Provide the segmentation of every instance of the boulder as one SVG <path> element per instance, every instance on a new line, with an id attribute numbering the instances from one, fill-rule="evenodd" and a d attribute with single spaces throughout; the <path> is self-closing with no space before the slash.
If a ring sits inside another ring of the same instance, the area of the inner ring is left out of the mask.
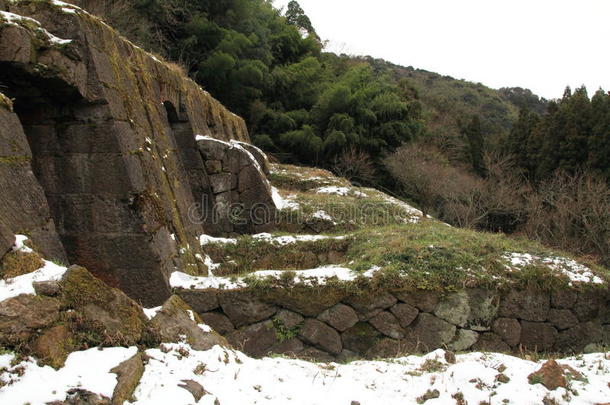
<path id="1" fill-rule="evenodd" d="M 466 328 L 476 331 L 487 331 L 491 329 L 491 325 L 494 319 L 496 319 L 500 302 L 500 297 L 496 292 L 483 289 L 469 289 L 467 291 L 469 302 L 470 310 L 466 324 Z"/>
<path id="2" fill-rule="evenodd" d="M 37 295 L 48 296 L 57 296 L 60 291 L 60 285 L 58 281 L 50 280 L 52 281 L 34 281 L 33 284 L 34 289 Z"/>
<path id="3" fill-rule="evenodd" d="M 306 319 L 302 326 L 298 332 L 299 338 L 305 342 L 337 356 L 342 351 L 343 347 L 341 337 L 336 330 L 322 322 L 315 319 Z"/>
<path id="4" fill-rule="evenodd" d="M 399 357 L 409 352 L 406 345 L 398 340 L 387 338 L 382 338 L 372 347 L 365 353 L 365 357 L 369 359 L 386 359 Z"/>
<path id="5" fill-rule="evenodd" d="M 272 352 L 271 348 L 276 344 L 280 343 L 277 337 L 277 332 L 273 325 L 272 321 L 265 321 L 250 325 L 227 335 L 227 339 L 232 346 L 253 357 L 262 357 L 267 355 Z"/>
<path id="6" fill-rule="evenodd" d="M 224 336 L 225 335 L 234 331 L 235 327 L 227 316 L 219 312 L 208 312 L 200 315 L 201 319 L 215 331 Z"/>
<path id="7" fill-rule="evenodd" d="M 580 322 L 585 322 L 594 320 L 598 315 L 603 302 L 604 302 L 602 290 L 586 290 L 578 293 L 578 297 L 575 304 L 572 309 Z"/>
<path id="8" fill-rule="evenodd" d="M 234 325 L 238 328 L 242 326 L 255 323 L 272 317 L 278 310 L 276 306 L 268 304 L 264 302 L 251 292 L 242 290 L 223 291 L 219 296 L 219 302 L 223 311 L 229 318 Z"/>
<path id="9" fill-rule="evenodd" d="M 35 340 L 31 346 L 33 354 L 41 360 L 43 364 L 48 365 L 56 369 L 63 367 L 68 356 L 74 349 L 74 337 L 69 327 L 65 325 L 57 325 L 46 330 Z"/>
<path id="10" fill-rule="evenodd" d="M 546 351 L 551 350 L 554 346 L 558 336 L 557 330 L 551 325 L 547 323 L 541 323 L 525 321 L 521 321 L 521 336 L 520 343 L 526 348 L 530 350 L 541 351 Z"/>
<path id="11" fill-rule="evenodd" d="M 64 305 L 72 308 L 82 316 L 82 320 L 92 325 L 98 334 L 105 336 L 110 339 L 107 343 L 114 344 L 134 345 L 139 342 L 146 327 L 147 319 L 144 314 L 141 307 L 119 290 L 110 287 L 95 277 L 84 268 L 79 266 L 71 266 L 64 275 L 60 283 L 61 287 L 61 299 Z"/>
<path id="12" fill-rule="evenodd" d="M 375 327 L 379 331 L 385 335 L 390 337 L 394 339 L 402 339 L 405 335 L 404 331 L 401 327 L 398 319 L 391 313 L 386 311 L 383 311 L 378 314 L 369 320 L 369 323 Z"/>
<path id="13" fill-rule="evenodd" d="M 227 341 L 215 332 L 206 331 L 199 325 L 203 325 L 203 321 L 178 295 L 172 295 L 166 302 L 153 318 L 151 319 L 150 324 L 159 334 L 163 342 L 180 342 L 185 338 L 187 343 L 194 349 L 203 351 L 209 349 L 215 345 L 227 346 Z"/>
<path id="14" fill-rule="evenodd" d="M 401 301 L 415 307 L 424 312 L 433 312 L 438 304 L 439 300 L 439 294 L 435 292 L 423 290 L 417 290 L 415 291 L 409 291 L 395 292 L 394 295 Z"/>
<path id="15" fill-rule="evenodd" d="M 544 322 L 547 318 L 550 306 L 550 297 L 548 293 L 535 290 L 512 290 L 503 296 L 500 303 L 499 314 L 502 317 L 522 319 L 527 321 Z"/>
<path id="16" fill-rule="evenodd" d="M 360 355 L 364 355 L 371 348 L 384 336 L 367 322 L 360 322 L 343 332 L 341 335 L 343 346 L 347 349 Z"/>
<path id="17" fill-rule="evenodd" d="M 563 309 L 568 309 L 573 307 L 576 301 L 577 297 L 577 293 L 575 290 L 567 289 L 559 289 L 557 290 L 553 290 L 551 294 L 551 305 L 556 308 Z"/>
<path id="18" fill-rule="evenodd" d="M 549 310 L 548 321 L 559 330 L 567 329 L 577 325 L 579 323 L 578 319 L 571 310 L 565 309 L 555 309 L 553 308 Z"/>
<path id="19" fill-rule="evenodd" d="M 305 347 L 302 341 L 295 337 L 289 338 L 275 344 L 270 348 L 270 352 L 273 353 L 283 354 L 287 355 L 292 356 L 296 355 L 304 350 Z"/>
<path id="20" fill-rule="evenodd" d="M 508 318 L 499 318 L 495 320 L 492 326 L 492 331 L 496 334 L 501 337 L 503 341 L 507 343 L 509 346 L 513 347 L 520 343 L 521 336 L 521 324 L 516 319 Z"/>
<path id="21" fill-rule="evenodd" d="M 139 383 L 144 371 L 144 362 L 142 353 L 137 353 L 137 354 L 110 370 L 110 372 L 117 375 L 117 383 L 114 389 L 112 399 L 112 405 L 123 405 L 125 402 L 130 401 L 135 390 Z"/>
<path id="22" fill-rule="evenodd" d="M 417 317 L 419 313 L 418 309 L 408 304 L 402 303 L 398 303 L 389 309 L 392 314 L 398 318 L 401 327 L 405 328 L 413 322 Z"/>
<path id="23" fill-rule="evenodd" d="M 0 344 L 5 345 L 14 345 L 29 340 L 36 331 L 50 326 L 59 320 L 61 303 L 57 299 L 47 297 L 23 294 L 0 302 Z"/>
<path id="24" fill-rule="evenodd" d="M 176 292 L 191 308 L 200 314 L 218 309 L 220 306 L 218 298 L 218 291 L 214 290 L 194 290 L 178 289 Z"/>
<path id="25" fill-rule="evenodd" d="M 463 351 L 468 349 L 474 345 L 478 340 L 479 335 L 477 332 L 465 329 L 459 329 L 454 338 L 454 339 L 448 346 L 449 349 L 455 351 Z"/>
<path id="26" fill-rule="evenodd" d="M 282 309 L 273 317 L 274 321 L 281 323 L 282 326 L 286 328 L 291 329 L 298 327 L 303 323 L 304 319 L 301 315 L 292 311 Z"/>
<path id="27" fill-rule="evenodd" d="M 490 332 L 480 333 L 478 341 L 470 349 L 474 351 L 495 352 L 505 353 L 511 351 L 510 346 L 502 340 L 500 336 L 494 333 Z"/>
<path id="28" fill-rule="evenodd" d="M 417 351 L 431 351 L 448 345 L 454 338 L 456 331 L 456 326 L 438 318 L 428 313 L 420 313 L 414 323 L 406 331 L 406 335 L 405 340 L 409 342 Z"/>
<path id="29" fill-rule="evenodd" d="M 598 343 L 602 341 L 603 337 L 603 331 L 601 325 L 595 322 L 584 322 L 586 323 L 581 323 L 569 329 L 560 332 L 557 338 L 556 346 L 557 350 L 564 352 L 574 352 L 578 353 L 582 352 L 587 345 L 591 343 Z"/>
<path id="30" fill-rule="evenodd" d="M 470 306 L 468 294 L 464 291 L 460 291 L 455 293 L 450 294 L 440 301 L 434 310 L 434 315 L 439 318 L 460 327 L 464 327 L 465 326 L 470 314 Z"/>
<path id="31" fill-rule="evenodd" d="M 340 332 L 342 332 L 354 326 L 359 320 L 355 311 L 349 306 L 342 304 L 338 304 L 322 312 L 318 317 L 318 319 L 327 323 Z"/>
<path id="32" fill-rule="evenodd" d="M 370 294 L 353 295 L 344 299 L 344 302 L 353 308 L 357 313 L 361 321 L 366 321 L 379 313 L 383 310 L 393 306 L 397 301 L 396 297 L 386 292 L 382 292 L 374 295 Z"/>

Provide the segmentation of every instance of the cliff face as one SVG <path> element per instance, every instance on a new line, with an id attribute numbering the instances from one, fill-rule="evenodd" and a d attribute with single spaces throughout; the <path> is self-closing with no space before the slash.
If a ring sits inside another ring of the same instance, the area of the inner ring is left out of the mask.
<path id="1" fill-rule="evenodd" d="M 16 233 L 26 233 L 44 255 L 84 266 L 111 285 L 120 288 L 146 305 L 160 304 L 169 294 L 168 275 L 177 268 L 193 274 L 207 275 L 198 236 L 206 232 L 205 222 L 192 220 L 193 207 L 207 195 L 214 194 L 202 155 L 195 140 L 195 134 L 226 141 L 234 140 L 248 142 L 248 133 L 243 120 L 232 113 L 178 70 L 148 54 L 120 36 L 109 26 L 77 7 L 57 1 L 0 1 L 0 90 L 0 147 L 0 255 L 8 250 Z"/>

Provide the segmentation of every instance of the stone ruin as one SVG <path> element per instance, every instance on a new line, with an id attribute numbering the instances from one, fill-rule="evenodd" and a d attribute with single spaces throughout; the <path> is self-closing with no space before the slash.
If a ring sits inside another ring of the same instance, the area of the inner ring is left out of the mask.
<path id="1" fill-rule="evenodd" d="M 50 259 L 84 266 L 109 285 L 119 288 L 145 306 L 160 305 L 170 294 L 169 275 L 177 269 L 196 275 L 206 275 L 207 271 L 198 237 L 203 234 L 258 232 L 265 229 L 276 213 L 264 171 L 267 164 L 258 150 L 248 145 L 249 137 L 244 121 L 232 113 L 181 72 L 135 46 L 101 21 L 82 10 L 63 3 L 36 1 L 7 2 L 0 0 L 0 179 L 0 256 L 14 244 L 15 234 L 26 234 L 40 252 Z M 262 220 L 252 221 L 251 211 L 262 205 L 267 211 Z M 235 221 L 228 216 L 235 213 L 235 207 L 239 208 Z M 204 215 L 214 210 L 216 217 Z"/>

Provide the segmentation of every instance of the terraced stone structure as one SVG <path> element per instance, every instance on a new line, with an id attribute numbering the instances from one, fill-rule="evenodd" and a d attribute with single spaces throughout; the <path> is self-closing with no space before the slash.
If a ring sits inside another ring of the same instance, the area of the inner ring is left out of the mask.
<path id="1" fill-rule="evenodd" d="M 517 352 L 521 349 L 542 352 L 568 352 L 599 351 L 610 344 L 610 293 L 604 288 L 586 288 L 579 291 L 566 289 L 552 292 L 536 290 L 493 291 L 482 289 L 467 289 L 446 295 L 423 290 L 407 291 L 371 291 L 352 296 L 347 290 L 328 286 L 315 288 L 308 287 L 278 288 L 265 291 L 253 289 L 225 290 L 178 290 L 178 294 L 210 325 L 236 347 L 253 356 L 263 356 L 276 353 L 326 361 L 360 358 L 379 358 L 396 357 L 406 353 L 427 352 L 440 348 L 456 351 L 470 350 L 500 352 Z"/>
<path id="2" fill-rule="evenodd" d="M 12 246 L 15 234 L 27 234 L 45 257 L 84 266 L 110 285 L 118 287 L 146 306 L 159 305 L 170 295 L 169 274 L 177 268 L 192 274 L 207 275 L 198 236 L 207 232 L 205 224 L 190 219 L 191 210 L 213 186 L 194 135 L 201 135 L 226 141 L 233 140 L 248 142 L 248 134 L 243 120 L 230 112 L 177 69 L 157 59 L 118 35 L 114 30 L 81 9 L 60 2 L 26 1 L 0 3 L 0 109 L 0 256 Z M 250 197 L 268 203 L 269 195 L 259 194 Z"/>

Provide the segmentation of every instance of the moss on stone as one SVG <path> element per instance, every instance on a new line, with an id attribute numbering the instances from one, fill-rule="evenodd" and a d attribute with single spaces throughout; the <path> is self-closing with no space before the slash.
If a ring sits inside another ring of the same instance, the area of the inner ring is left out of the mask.
<path id="1" fill-rule="evenodd" d="M 5 255 L 0 263 L 0 277 L 6 279 L 12 278 L 31 273 L 39 269 L 44 266 L 44 262 L 37 253 L 31 252 L 27 253 L 18 251 L 16 252 L 10 252 Z"/>

